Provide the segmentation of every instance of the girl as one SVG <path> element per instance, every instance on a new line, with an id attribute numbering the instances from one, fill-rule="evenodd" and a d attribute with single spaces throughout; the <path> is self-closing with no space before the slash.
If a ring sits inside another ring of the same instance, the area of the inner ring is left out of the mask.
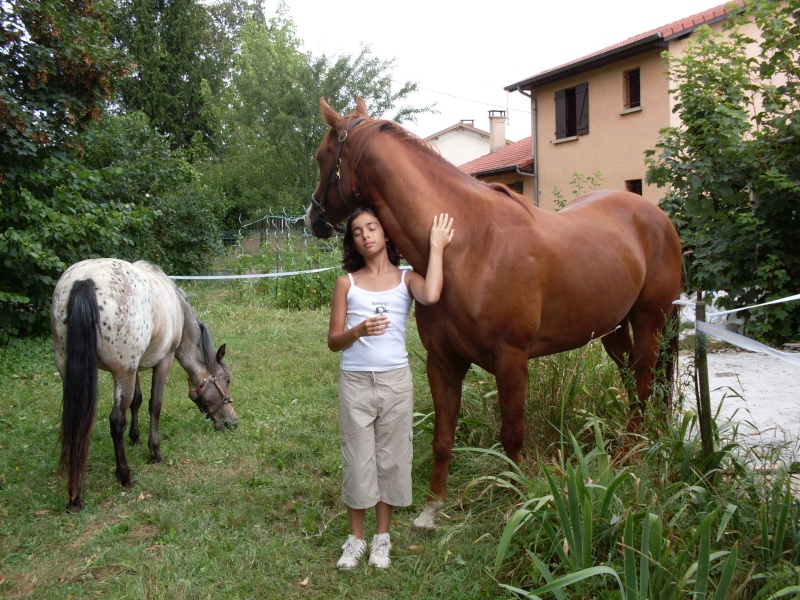
<path id="1" fill-rule="evenodd" d="M 405 342 L 405 330 L 412 298 L 428 306 L 439 300 L 443 282 L 443 251 L 453 238 L 453 219 L 444 214 L 434 217 L 430 235 L 430 255 L 426 276 L 399 268 L 399 253 L 387 236 L 373 209 L 360 207 L 349 218 L 343 244 L 343 266 L 348 273 L 337 279 L 334 287 L 327 345 L 332 352 L 342 351 L 338 392 L 343 471 L 343 501 L 347 508 L 350 533 L 336 567 L 343 570 L 355 568 L 368 547 L 363 532 L 366 509 L 375 506 L 376 531 L 371 544 L 369 564 L 386 569 L 390 563 L 390 525 L 394 506 L 409 506 L 412 500 L 411 484 L 413 389 Z"/>

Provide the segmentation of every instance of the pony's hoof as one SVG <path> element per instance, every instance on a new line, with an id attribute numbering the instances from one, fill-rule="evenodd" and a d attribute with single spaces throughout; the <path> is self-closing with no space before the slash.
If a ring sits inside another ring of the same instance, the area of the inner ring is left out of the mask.
<path id="1" fill-rule="evenodd" d="M 67 506 L 67 511 L 74 514 L 82 511 L 85 507 L 84 501 L 79 497 L 74 500 L 70 500 Z"/>
<path id="2" fill-rule="evenodd" d="M 435 518 L 443 506 L 443 503 L 439 502 L 427 502 L 422 513 L 413 522 L 412 529 L 416 531 L 427 531 L 431 532 L 436 530 Z"/>
<path id="3" fill-rule="evenodd" d="M 152 464 L 157 464 L 163 462 L 163 455 L 160 453 L 152 455 L 151 456 L 148 463 Z"/>

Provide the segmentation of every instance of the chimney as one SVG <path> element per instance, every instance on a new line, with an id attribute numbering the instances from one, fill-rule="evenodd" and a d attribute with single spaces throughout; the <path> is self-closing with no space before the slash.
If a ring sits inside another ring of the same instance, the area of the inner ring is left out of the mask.
<path id="1" fill-rule="evenodd" d="M 505 129 L 505 120 L 506 118 L 504 110 L 489 110 L 489 131 L 490 153 L 493 153 L 503 149 L 506 147 Z"/>

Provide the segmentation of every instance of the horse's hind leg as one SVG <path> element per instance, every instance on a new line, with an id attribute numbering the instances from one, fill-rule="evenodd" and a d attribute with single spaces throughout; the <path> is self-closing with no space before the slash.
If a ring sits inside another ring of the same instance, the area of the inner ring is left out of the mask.
<path id="1" fill-rule="evenodd" d="M 618 328 L 602 337 L 601 341 L 607 353 L 617 366 L 624 384 L 630 403 L 635 405 L 637 394 L 637 389 L 631 366 L 634 352 L 634 346 L 630 331 L 628 319 L 627 318 L 619 324 Z"/>
<path id="2" fill-rule="evenodd" d="M 665 318 L 662 312 L 641 310 L 631 313 L 628 318 L 632 332 L 632 340 L 627 325 L 627 319 L 622 328 L 602 338 L 604 346 L 609 354 L 619 367 L 629 396 L 630 408 L 627 428 L 628 432 L 640 431 L 643 424 L 646 405 L 653 392 L 654 373 L 659 354 L 661 335 L 664 329 Z"/>
<path id="3" fill-rule="evenodd" d="M 148 445 L 151 452 L 150 463 L 158 463 L 163 461 L 163 456 L 160 450 L 160 441 L 159 430 L 160 414 L 163 402 L 163 395 L 166 382 L 173 359 L 175 355 L 169 355 L 153 369 L 151 387 L 151 395 L 149 404 L 150 424 L 150 431 Z"/>
<path id="4" fill-rule="evenodd" d="M 140 385 L 139 374 L 137 373 L 136 378 L 134 395 L 130 406 L 131 412 L 131 422 L 129 432 L 129 437 L 131 445 L 138 445 L 140 442 L 139 415 L 139 411 L 142 401 L 142 395 Z"/>
<path id="5" fill-rule="evenodd" d="M 116 477 L 122 487 L 129 488 L 135 483 L 131 477 L 130 469 L 127 463 L 124 441 L 124 435 L 127 423 L 127 411 L 132 402 L 136 386 L 136 370 L 119 373 L 114 373 L 115 386 L 114 399 L 114 405 L 109 417 L 110 429 L 115 452 L 116 464 Z"/>
<path id="6" fill-rule="evenodd" d="M 657 366 L 661 352 L 661 344 L 665 329 L 667 320 L 665 312 L 659 310 L 640 313 L 631 317 L 634 345 L 634 375 L 636 380 L 638 396 L 638 408 L 643 416 L 646 404 L 654 394 L 654 388 Z"/>

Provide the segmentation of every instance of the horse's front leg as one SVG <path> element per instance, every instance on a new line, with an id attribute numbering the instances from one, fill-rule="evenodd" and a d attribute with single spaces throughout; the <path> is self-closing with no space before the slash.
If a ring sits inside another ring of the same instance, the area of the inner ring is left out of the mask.
<path id="1" fill-rule="evenodd" d="M 127 423 L 127 411 L 132 402 L 136 384 L 136 369 L 119 373 L 114 373 L 115 390 L 114 395 L 114 404 L 109 417 L 109 421 L 116 461 L 116 477 L 122 487 L 129 488 L 133 486 L 134 481 L 131 477 L 130 469 L 127 463 L 124 442 L 124 435 Z"/>
<path id="2" fill-rule="evenodd" d="M 148 445 L 151 452 L 150 463 L 158 463 L 163 461 L 163 456 L 160 450 L 160 446 L 159 425 L 165 385 L 174 356 L 171 354 L 164 358 L 153 370 L 151 389 L 151 395 L 149 403 L 150 425 L 150 431 Z"/>
<path id="3" fill-rule="evenodd" d="M 413 522 L 414 529 L 431 531 L 435 529 L 435 517 L 441 509 L 446 496 L 446 486 L 450 458 L 461 400 L 462 383 L 470 363 L 459 360 L 446 360 L 436 357 L 430 351 L 427 360 L 427 373 L 433 399 L 434 411 L 433 464 L 430 491 L 423 511 Z"/>
<path id="4" fill-rule="evenodd" d="M 137 371 L 136 377 L 134 393 L 130 408 L 131 410 L 131 420 L 129 432 L 129 437 L 131 445 L 138 445 L 140 441 L 139 416 L 139 411 L 142 401 L 142 395 L 140 385 L 139 375 Z"/>

